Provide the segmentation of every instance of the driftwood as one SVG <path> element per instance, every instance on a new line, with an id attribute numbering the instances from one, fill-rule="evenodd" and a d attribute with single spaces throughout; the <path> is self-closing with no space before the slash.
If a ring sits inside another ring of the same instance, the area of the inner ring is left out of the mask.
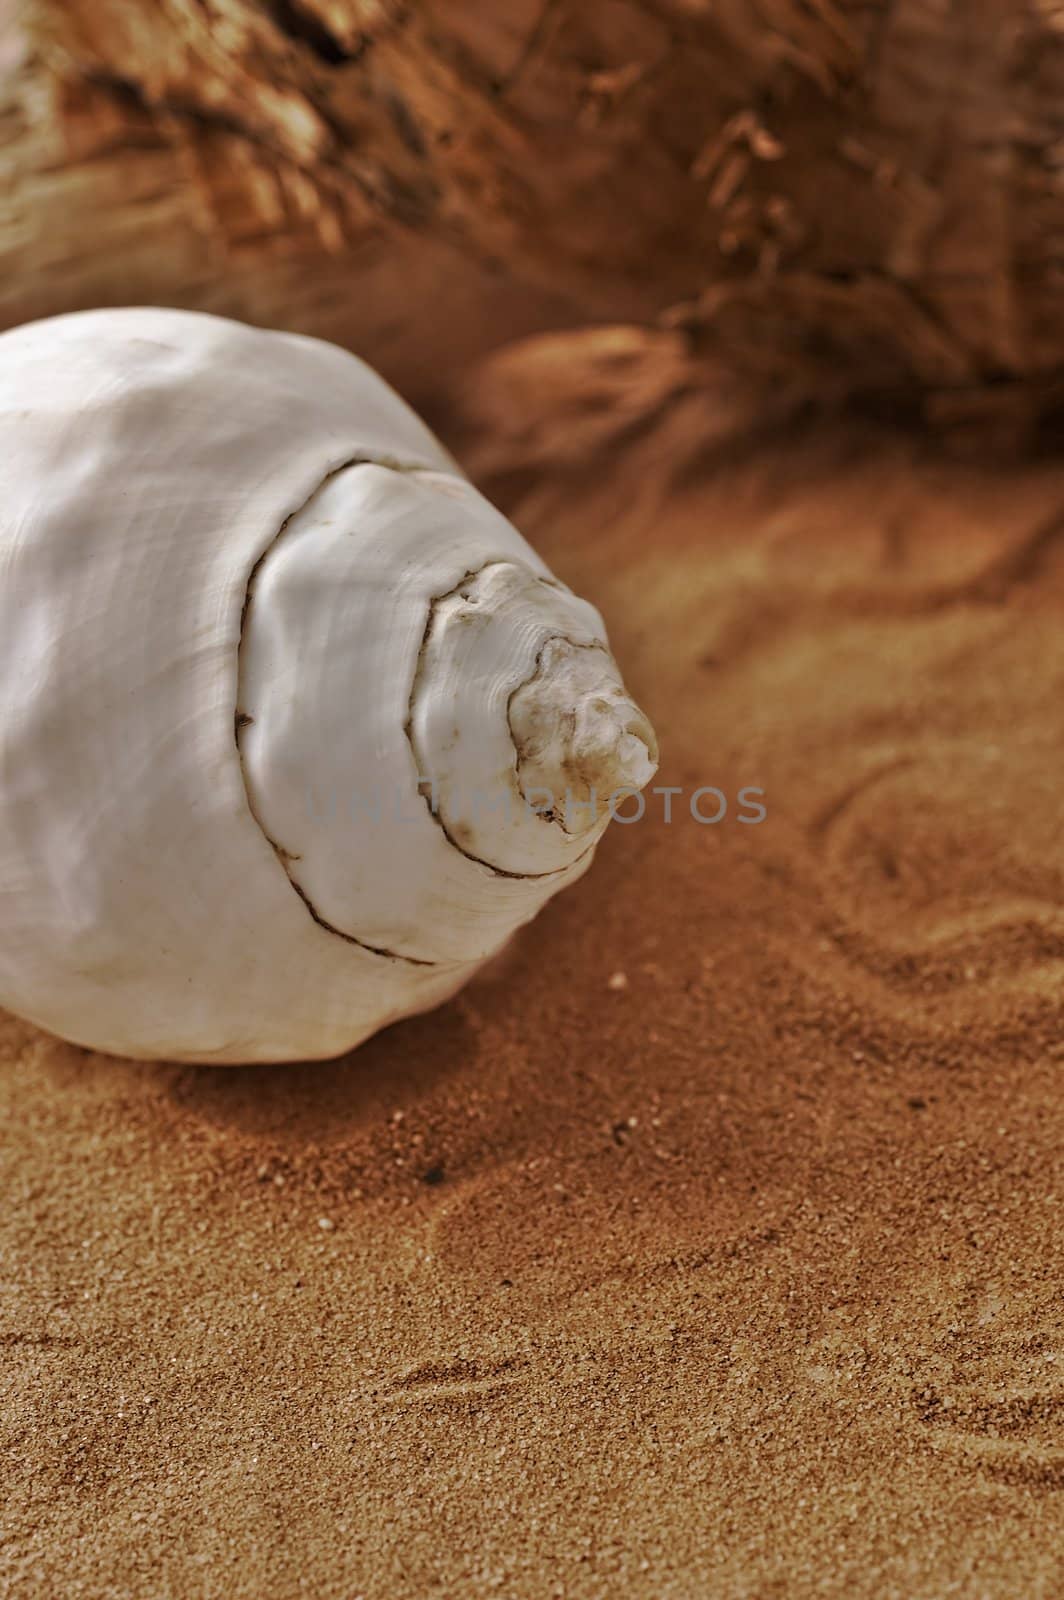
<path id="1" fill-rule="evenodd" d="M 988 416 L 1019 432 L 1059 404 L 1064 368 L 1064 16 L 1053 0 L 963 0 L 949 7 L 918 0 L 214 0 L 0 0 L 0 318 L 7 323 L 77 305 L 149 299 L 198 306 L 327 335 L 361 349 L 416 395 L 430 391 L 434 376 L 523 331 L 597 321 L 658 322 L 683 334 L 691 348 L 796 398 L 868 396 L 899 409 L 915 401 L 940 421 Z"/>

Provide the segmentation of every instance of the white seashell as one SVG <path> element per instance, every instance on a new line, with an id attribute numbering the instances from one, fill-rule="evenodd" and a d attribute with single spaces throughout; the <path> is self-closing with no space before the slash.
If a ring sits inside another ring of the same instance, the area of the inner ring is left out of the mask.
<path id="1" fill-rule="evenodd" d="M 321 342 L 174 310 L 131 309 L 72 314 L 0 335 L 0 1004 L 69 1039 L 120 1054 L 220 1062 L 324 1057 L 345 1051 L 388 1022 L 445 1000 L 558 890 L 582 875 L 608 819 L 605 797 L 646 783 L 656 768 L 654 733 L 623 690 L 599 614 L 559 583 L 511 525 L 482 498 L 408 407 L 356 357 Z M 598 808 L 562 806 L 567 787 L 576 801 L 597 790 Z"/>

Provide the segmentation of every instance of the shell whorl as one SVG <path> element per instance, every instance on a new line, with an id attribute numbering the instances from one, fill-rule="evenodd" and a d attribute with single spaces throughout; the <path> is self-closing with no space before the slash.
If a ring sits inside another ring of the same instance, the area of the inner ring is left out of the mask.
<path id="1" fill-rule="evenodd" d="M 490 954 L 553 893 L 584 871 L 608 817 L 604 804 L 613 791 L 643 786 L 653 771 L 657 752 L 648 722 L 624 694 L 598 613 L 559 583 L 507 521 L 461 477 L 392 463 L 355 462 L 329 478 L 279 534 L 252 574 L 242 629 L 237 737 L 251 809 L 310 914 L 326 929 L 367 949 L 417 964 L 466 963 Z"/>

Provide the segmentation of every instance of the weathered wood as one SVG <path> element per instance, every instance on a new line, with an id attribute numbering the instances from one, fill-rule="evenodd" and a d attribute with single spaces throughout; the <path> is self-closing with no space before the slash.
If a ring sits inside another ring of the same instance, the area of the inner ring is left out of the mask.
<path id="1" fill-rule="evenodd" d="M 1055 4 L 980 0 L 516 0 L 32 0 L 16 20 L 11 0 L 0 46 L 0 316 L 8 322 L 73 304 L 147 298 L 205 306 L 339 337 L 416 382 L 527 329 L 590 320 L 661 318 L 740 372 L 829 400 L 864 392 L 901 407 L 917 396 L 940 419 L 994 414 L 1019 427 L 1059 402 L 1064 356 L 1062 301 L 1064 30 Z"/>

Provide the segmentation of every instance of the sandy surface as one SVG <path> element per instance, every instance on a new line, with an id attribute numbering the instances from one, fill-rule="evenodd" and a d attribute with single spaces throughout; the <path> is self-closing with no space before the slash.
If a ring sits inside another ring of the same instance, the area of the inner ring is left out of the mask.
<path id="1" fill-rule="evenodd" d="M 663 784 L 764 787 L 767 821 L 698 826 L 685 810 L 612 831 L 590 876 L 552 906 L 493 971 L 442 1012 L 395 1028 L 343 1062 L 316 1067 L 199 1070 L 115 1063 L 2 1023 L 3 1192 L 0 1336 L 7 1473 L 0 1564 L 3 1595 L 422 1600 L 439 1597 L 876 1597 L 1034 1600 L 1063 1592 L 1064 1354 L 1061 1350 L 1064 590 L 1064 469 L 998 478 L 855 440 L 693 454 L 714 428 L 696 404 L 677 397 L 652 426 L 631 423 L 655 378 L 621 353 L 553 440 L 505 363 L 483 391 L 500 429 L 471 459 L 560 573 L 604 607 L 626 675 L 663 737 Z"/>

